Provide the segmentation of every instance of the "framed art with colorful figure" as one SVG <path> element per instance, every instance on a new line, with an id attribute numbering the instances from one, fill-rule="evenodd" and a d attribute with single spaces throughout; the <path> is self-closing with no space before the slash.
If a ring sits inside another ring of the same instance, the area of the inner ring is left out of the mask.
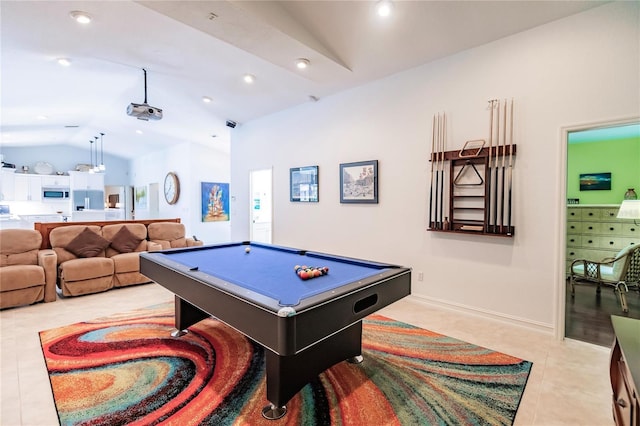
<path id="1" fill-rule="evenodd" d="M 202 222 L 230 221 L 229 199 L 229 183 L 221 183 L 201 182 L 201 190 L 202 208 L 201 212 Z"/>

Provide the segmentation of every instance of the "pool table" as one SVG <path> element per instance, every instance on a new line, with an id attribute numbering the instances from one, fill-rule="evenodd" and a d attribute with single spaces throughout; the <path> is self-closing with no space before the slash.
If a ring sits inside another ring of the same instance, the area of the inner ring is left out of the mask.
<path id="1" fill-rule="evenodd" d="M 406 267 L 254 242 L 240 242 L 140 253 L 140 272 L 175 293 L 175 323 L 178 335 L 200 320 L 213 316 L 254 340 L 266 349 L 267 400 L 271 403 L 263 409 L 263 416 L 270 419 L 281 418 L 286 412 L 285 404 L 304 386 L 327 368 L 344 360 L 361 362 L 362 318 L 410 294 L 411 290 L 411 269 Z M 327 267 L 329 273 L 303 281 L 294 270 L 294 266 Z"/>

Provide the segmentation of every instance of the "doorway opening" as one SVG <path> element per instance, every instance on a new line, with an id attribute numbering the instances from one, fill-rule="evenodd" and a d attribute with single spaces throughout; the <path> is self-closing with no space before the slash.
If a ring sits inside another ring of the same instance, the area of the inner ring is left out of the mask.
<path id="1" fill-rule="evenodd" d="M 272 192 L 272 169 L 264 169 L 260 170 L 250 171 L 250 240 L 255 242 L 272 243 L 272 217 L 273 213 Z"/>
<path id="2" fill-rule="evenodd" d="M 624 313 L 614 286 L 601 285 L 598 292 L 598 282 L 586 280 L 576 281 L 572 289 L 570 279 L 572 268 L 577 265 L 577 270 L 588 262 L 600 263 L 611 268 L 606 262 L 616 257 L 629 245 L 640 244 L 640 227 L 634 226 L 633 221 L 617 218 L 620 206 L 630 188 L 640 189 L 640 120 L 634 119 L 583 126 L 565 130 L 566 168 L 564 218 L 565 251 L 562 267 L 565 279 L 559 299 L 564 321 L 564 337 L 609 347 L 614 336 L 610 316 L 615 315 L 640 318 L 640 292 L 632 288 L 625 295 L 629 311 Z"/>
<path id="3" fill-rule="evenodd" d="M 159 189 L 159 185 L 156 181 L 156 183 L 150 183 L 149 186 L 148 200 L 149 212 L 149 218 L 154 219 L 159 218 L 159 195 L 160 191 Z"/>

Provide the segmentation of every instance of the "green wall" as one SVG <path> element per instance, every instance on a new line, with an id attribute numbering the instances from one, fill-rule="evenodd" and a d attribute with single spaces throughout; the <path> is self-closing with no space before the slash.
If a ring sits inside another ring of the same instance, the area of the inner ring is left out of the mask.
<path id="1" fill-rule="evenodd" d="M 567 188 L 567 199 L 578 198 L 580 204 L 620 204 L 628 188 L 635 188 L 636 193 L 640 196 L 640 137 L 622 139 L 581 143 L 570 143 L 568 147 Z M 579 182 L 579 175 L 587 173 L 603 173 L 611 171 L 611 190 L 580 191 Z"/>

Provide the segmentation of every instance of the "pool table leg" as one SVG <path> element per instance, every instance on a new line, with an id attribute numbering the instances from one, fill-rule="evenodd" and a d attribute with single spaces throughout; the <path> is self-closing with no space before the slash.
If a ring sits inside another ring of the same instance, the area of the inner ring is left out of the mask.
<path id="1" fill-rule="evenodd" d="M 200 309 L 176 295 L 175 296 L 175 323 L 176 329 L 171 334 L 172 337 L 180 337 L 188 332 L 187 328 L 192 325 L 193 325 L 202 320 L 211 316 L 210 314 Z"/>
<path id="2" fill-rule="evenodd" d="M 328 368 L 339 362 L 350 359 L 361 359 L 362 321 L 358 321 L 354 324 L 300 352 L 294 355 L 286 356 L 281 356 L 267 349 L 266 354 L 267 398 L 271 404 L 263 408 L 263 416 L 268 419 L 276 419 L 282 417 L 286 412 L 286 403 L 307 384 Z"/>
<path id="3" fill-rule="evenodd" d="M 364 359 L 362 355 L 357 355 L 357 356 L 350 358 L 347 361 L 350 363 L 354 364 L 358 364 L 362 363 Z"/>

